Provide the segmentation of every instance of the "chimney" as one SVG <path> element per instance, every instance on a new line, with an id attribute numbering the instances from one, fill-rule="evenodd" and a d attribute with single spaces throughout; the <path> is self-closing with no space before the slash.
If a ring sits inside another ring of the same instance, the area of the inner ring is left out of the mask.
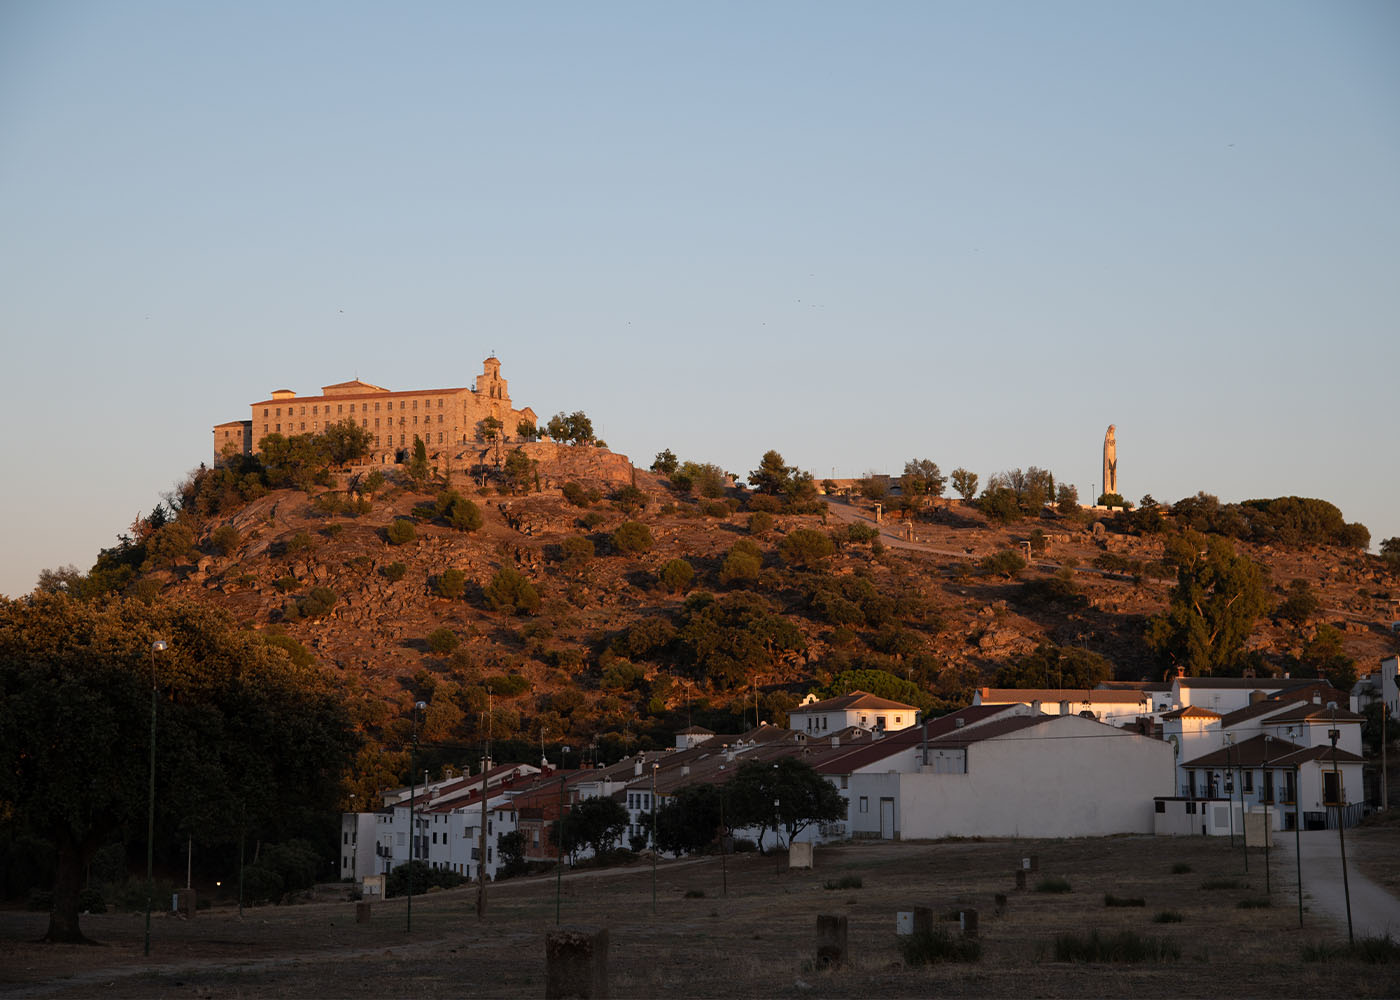
<path id="1" fill-rule="evenodd" d="M 681 772 L 681 777 L 689 777 L 691 769 L 689 764 L 685 765 L 682 765 Z"/>
<path id="2" fill-rule="evenodd" d="M 1249 704 L 1253 705 L 1266 700 L 1267 695 L 1264 691 L 1257 689 L 1250 691 L 1249 698 Z"/>
<path id="3" fill-rule="evenodd" d="M 962 729 L 965 725 L 965 719 L 961 717 L 955 719 L 955 729 Z"/>
<path id="4" fill-rule="evenodd" d="M 1030 704 L 1030 706 L 1032 713 L 1039 713 L 1041 710 L 1041 701 L 1038 699 L 1033 699 Z"/>
<path id="5" fill-rule="evenodd" d="M 1184 666 L 1178 666 L 1176 670 L 1176 674 L 1178 678 L 1185 678 L 1185 670 Z"/>
<path id="6" fill-rule="evenodd" d="M 836 748 L 840 746 L 840 737 L 835 735 L 831 736 L 831 747 Z"/>
<path id="7" fill-rule="evenodd" d="M 1059 703 L 1059 714 L 1063 716 L 1070 714 L 1069 704 L 1069 700 L 1061 700 Z"/>
<path id="8" fill-rule="evenodd" d="M 640 757 L 634 762 L 633 777 L 640 777 L 642 774 L 642 761 Z"/>

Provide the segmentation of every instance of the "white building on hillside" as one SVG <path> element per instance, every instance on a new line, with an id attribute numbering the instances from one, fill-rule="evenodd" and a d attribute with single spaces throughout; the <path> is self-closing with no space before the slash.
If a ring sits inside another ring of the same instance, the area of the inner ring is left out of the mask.
<path id="1" fill-rule="evenodd" d="M 857 690 L 849 694 L 818 701 L 814 695 L 808 695 L 800 705 L 789 712 L 789 729 L 813 736 L 824 735 L 851 727 L 893 733 L 917 724 L 919 711 L 916 707 Z"/>

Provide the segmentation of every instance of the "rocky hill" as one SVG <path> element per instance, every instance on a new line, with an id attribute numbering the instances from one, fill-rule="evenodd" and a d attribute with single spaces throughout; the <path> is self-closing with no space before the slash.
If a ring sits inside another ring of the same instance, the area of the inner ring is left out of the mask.
<path id="1" fill-rule="evenodd" d="M 1041 510 L 1036 517 L 996 525 L 970 503 L 939 498 L 908 520 L 887 516 L 877 526 L 873 503 L 856 497 L 822 497 L 792 514 L 774 500 L 730 487 L 720 498 L 694 497 L 649 472 L 631 472 L 585 446 L 546 456 L 549 472 L 515 496 L 490 483 L 414 484 L 396 469 L 371 494 L 363 469 L 338 472 L 307 490 L 280 489 L 198 520 L 196 552 L 151 575 L 167 593 L 222 605 L 295 651 L 299 645 L 342 676 L 368 733 L 388 745 L 363 761 L 366 787 L 396 770 L 416 701 L 424 701 L 422 732 L 444 761 L 468 755 L 490 726 L 494 738 L 609 749 L 669 741 L 668 732 L 689 720 L 732 730 L 761 718 L 778 722 L 801 695 L 871 669 L 911 683 L 929 709 L 962 702 L 1004 668 L 1046 643 L 1100 654 L 1118 679 L 1160 679 L 1172 665 L 1144 643 L 1144 623 L 1167 606 L 1173 575 L 1162 563 L 1165 534 L 1121 534 L 1103 512 Z M 1269 572 L 1268 608 L 1247 638 L 1256 670 L 1304 669 L 1321 627 L 1364 670 L 1393 649 L 1397 583 L 1389 564 L 1351 549 L 1317 545 L 1267 546 L 1237 540 L 1234 547 Z M 1273 613 L 1297 579 L 1317 601 L 1290 618 Z M 1018 571 L 1008 552 L 1029 554 L 1030 565 Z"/>

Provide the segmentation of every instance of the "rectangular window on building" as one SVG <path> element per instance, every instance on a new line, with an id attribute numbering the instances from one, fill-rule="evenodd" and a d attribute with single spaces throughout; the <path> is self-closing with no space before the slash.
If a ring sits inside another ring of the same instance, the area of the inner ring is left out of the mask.
<path id="1" fill-rule="evenodd" d="M 343 414 L 343 404 L 337 404 L 337 415 Z M 350 404 L 351 412 L 354 412 L 354 403 Z"/>
<path id="2" fill-rule="evenodd" d="M 264 410 L 263 415 L 265 419 L 268 418 L 269 414 L 268 408 L 264 408 Z"/>
<path id="3" fill-rule="evenodd" d="M 380 408 L 380 404 L 377 400 L 374 405 L 375 412 L 379 412 Z"/>
<path id="4" fill-rule="evenodd" d="M 859 796 L 859 813 L 868 813 L 868 796 Z"/>
<path id="5" fill-rule="evenodd" d="M 418 408 L 418 400 L 414 398 L 412 408 L 415 412 Z"/>
<path id="6" fill-rule="evenodd" d="M 276 416 L 280 417 L 281 413 L 281 408 L 279 407 L 277 408 L 276 409 Z"/>
<path id="7" fill-rule="evenodd" d="M 1155 813 L 1165 813 L 1165 802 L 1161 800 L 1157 800 L 1155 803 Z"/>
<path id="8" fill-rule="evenodd" d="M 306 415 L 306 408 L 303 404 L 300 409 L 301 414 L 302 416 Z"/>
<path id="9" fill-rule="evenodd" d="M 313 405 L 312 409 L 312 413 L 313 415 L 317 415 L 318 411 L 318 405 Z"/>
<path id="10" fill-rule="evenodd" d="M 302 432 L 305 432 L 306 428 L 306 424 L 303 420 L 300 424 L 300 428 Z"/>
<path id="11" fill-rule="evenodd" d="M 404 400 L 400 400 L 400 409 L 401 411 L 405 409 L 406 407 L 406 403 Z"/>
<path id="12" fill-rule="evenodd" d="M 405 435 L 401 434 L 400 437 L 400 445 L 403 446 L 406 444 Z"/>
<path id="13" fill-rule="evenodd" d="M 278 423 L 274 426 L 276 426 L 276 432 L 279 433 L 281 432 L 281 427 L 280 423 Z"/>
<path id="14" fill-rule="evenodd" d="M 1252 793 L 1254 789 L 1254 776 L 1252 770 L 1246 770 L 1243 774 L 1243 779 L 1244 791 L 1247 793 Z"/>
<path id="15" fill-rule="evenodd" d="M 442 398 L 438 398 L 437 403 L 439 409 L 443 408 L 444 402 Z"/>
<path id="16" fill-rule="evenodd" d="M 438 444 L 444 444 L 444 436 L 442 432 L 438 432 Z"/>

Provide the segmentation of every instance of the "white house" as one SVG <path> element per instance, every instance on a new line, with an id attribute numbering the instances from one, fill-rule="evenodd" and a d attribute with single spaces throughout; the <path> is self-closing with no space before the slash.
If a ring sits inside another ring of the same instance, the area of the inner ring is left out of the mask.
<path id="1" fill-rule="evenodd" d="M 1165 742 L 1076 715 L 1052 716 L 1025 714 L 994 719 L 973 727 L 963 726 L 917 747 L 917 765 L 909 769 L 857 769 L 848 777 L 850 835 L 904 839 L 962 836 L 1059 837 L 1153 832 L 1153 796 L 1170 794 L 1174 781 L 1172 748 Z"/>
<path id="2" fill-rule="evenodd" d="M 1191 705 L 1161 714 L 1162 738 L 1172 746 L 1177 765 L 1176 786 L 1180 795 L 1189 795 L 1187 771 L 1180 765 L 1221 745 L 1221 714 Z"/>
<path id="3" fill-rule="evenodd" d="M 849 694 L 818 701 L 810 693 L 799 706 L 789 712 L 789 729 L 812 736 L 819 736 L 853 727 L 869 730 L 876 729 L 891 733 L 909 728 L 917 724 L 919 711 L 916 707 L 857 690 Z"/>
<path id="4" fill-rule="evenodd" d="M 1077 689 L 1073 688 L 1015 689 L 980 688 L 974 692 L 973 705 L 998 705 L 1021 704 L 1049 715 L 1080 715 L 1113 725 L 1120 726 L 1131 724 L 1141 717 L 1150 716 L 1165 704 L 1165 694 L 1141 690 L 1115 688 Z"/>

